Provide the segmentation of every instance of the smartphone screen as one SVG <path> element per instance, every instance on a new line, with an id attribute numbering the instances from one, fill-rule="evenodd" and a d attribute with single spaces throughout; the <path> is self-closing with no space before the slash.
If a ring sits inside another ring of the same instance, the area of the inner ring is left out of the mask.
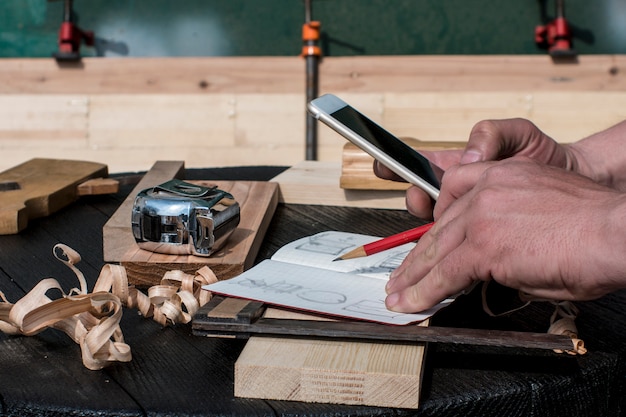
<path id="1" fill-rule="evenodd" d="M 412 148 L 374 122 L 360 113 L 350 106 L 347 105 L 329 114 L 334 118 L 365 139 L 384 153 L 394 158 L 397 162 L 406 167 L 416 174 L 435 188 L 440 189 L 440 182 L 429 161 L 424 157 Z"/>

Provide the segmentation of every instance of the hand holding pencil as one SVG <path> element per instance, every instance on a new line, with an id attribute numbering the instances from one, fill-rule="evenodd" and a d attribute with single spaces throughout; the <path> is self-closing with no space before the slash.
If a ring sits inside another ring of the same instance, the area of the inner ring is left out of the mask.
<path id="1" fill-rule="evenodd" d="M 411 242 L 418 240 L 421 237 L 434 225 L 434 221 L 421 226 L 381 239 L 359 247 L 333 260 L 344 260 L 367 256 Z"/>

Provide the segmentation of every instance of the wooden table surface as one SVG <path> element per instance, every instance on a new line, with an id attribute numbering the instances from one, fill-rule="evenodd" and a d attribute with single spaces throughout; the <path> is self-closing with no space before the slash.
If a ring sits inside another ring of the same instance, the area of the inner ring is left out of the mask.
<path id="1" fill-rule="evenodd" d="M 63 333 L 51 329 L 32 337 L 0 335 L 0 415 L 13 416 L 67 415 L 102 416 L 198 416 L 369 416 L 626 416 L 626 292 L 618 292 L 595 301 L 580 303 L 579 332 L 589 350 L 588 355 L 576 357 L 535 350 L 435 344 L 429 345 L 420 410 L 400 410 L 371 407 L 233 398 L 234 363 L 246 342 L 235 340 L 210 339 L 192 336 L 190 324 L 164 328 L 126 308 L 121 324 L 126 342 L 132 347 L 133 359 L 128 363 L 119 363 L 100 371 L 90 371 L 82 365 L 79 347 Z M 27 230 L 17 235 L 0 236 L 0 290 L 14 303 L 43 278 L 54 277 L 67 289 L 76 285 L 74 274 L 52 256 L 52 247 L 60 241 L 79 251 L 83 259 L 79 266 L 92 286 L 103 266 L 102 247 L 102 227 L 132 189 L 132 185 L 125 185 L 117 195 L 85 197 L 51 217 L 32 221 Z M 256 261 L 270 257 L 278 247 L 297 238 L 330 229 L 381 235 L 392 234 L 419 223 L 404 211 L 296 205 L 279 205 Z M 536 303 L 525 309 L 502 318 L 491 318 L 482 311 L 479 294 L 476 290 L 434 316 L 433 325 L 530 331 L 545 331 L 552 309 L 547 303 Z M 188 170 L 186 179 L 267 180 L 281 171 L 281 167 L 244 167 L 216 169 Z M 514 292 L 493 285 L 490 295 L 496 309 L 514 301 Z"/>

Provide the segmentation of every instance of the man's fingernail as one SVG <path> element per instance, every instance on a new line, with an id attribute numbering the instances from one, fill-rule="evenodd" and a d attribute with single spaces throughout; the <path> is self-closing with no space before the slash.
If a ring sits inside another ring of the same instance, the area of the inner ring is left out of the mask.
<path id="1" fill-rule="evenodd" d="M 480 161 L 482 160 L 482 155 L 478 151 L 472 150 L 466 150 L 461 157 L 460 162 L 462 164 L 467 164 Z"/>
<path id="2" fill-rule="evenodd" d="M 398 293 L 393 293 L 389 295 L 388 295 L 386 299 L 385 303 L 388 308 L 391 308 L 398 304 L 399 300 L 400 297 Z"/>

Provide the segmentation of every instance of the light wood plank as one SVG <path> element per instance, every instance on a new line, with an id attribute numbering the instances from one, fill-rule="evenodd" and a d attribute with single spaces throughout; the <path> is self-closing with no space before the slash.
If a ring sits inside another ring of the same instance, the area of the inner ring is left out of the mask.
<path id="1" fill-rule="evenodd" d="M 361 207 L 385 209 L 398 209 L 405 210 L 405 192 L 401 190 L 352 190 L 340 188 L 341 162 L 303 161 L 288 169 L 271 180 L 279 184 L 279 201 L 290 204 L 302 204 L 340 206 Z"/>
<path id="2" fill-rule="evenodd" d="M 59 67 L 53 59 L 3 59 L 0 68 L 0 93 L 62 94 L 78 92 L 89 94 L 200 94 L 226 92 L 284 93 L 304 90 L 303 59 L 295 57 L 184 57 L 132 58 L 83 58 L 79 67 Z"/>
<path id="3" fill-rule="evenodd" d="M 88 119 L 89 101 L 87 96 L 60 94 L 51 95 L 11 94 L 9 95 L 0 95 L 0 110 L 2 114 L 0 121 L 0 146 L 24 146 L 26 140 L 26 145 L 35 146 L 39 145 L 50 146 L 51 144 L 63 147 L 72 146 L 84 146 L 87 140 L 88 130 Z"/>
<path id="4" fill-rule="evenodd" d="M 149 169 L 156 159 L 182 159 L 192 166 L 225 166 L 258 164 L 293 165 L 304 158 L 304 64 L 299 57 L 218 57 L 214 58 L 148 58 L 114 59 L 85 58 L 82 67 L 58 67 L 51 59 L 5 59 L 0 66 L 0 109 L 6 116 L 0 123 L 0 169 L 6 169 L 33 157 L 73 158 L 104 163 L 114 172 Z M 527 117 L 560 142 L 570 142 L 612 125 L 623 118 L 620 110 L 626 100 L 626 56 L 581 56 L 578 65 L 556 65 L 546 56 L 471 56 L 327 57 L 320 68 L 320 91 L 338 94 L 396 135 L 417 137 L 425 141 L 465 141 L 473 124 L 484 118 Z M 318 156 L 321 161 L 340 161 L 345 140 L 324 125 L 319 125 Z"/>
<path id="5" fill-rule="evenodd" d="M 251 337 L 235 364 L 235 396 L 240 397 L 325 403 L 334 403 L 402 408 L 418 408 L 427 344 L 408 345 L 322 340 L 263 337 Z M 268 308 L 263 316 L 269 318 L 316 320 L 328 320 L 321 317 L 288 310 Z M 420 326 L 428 326 L 430 321 L 424 321 Z"/>
<path id="6" fill-rule="evenodd" d="M 146 58 L 83 58 L 81 67 L 61 68 L 52 59 L 3 59 L 0 69 L 0 93 L 39 94 L 63 94 L 80 92 L 86 94 L 177 94 L 226 92 L 235 93 L 292 93 L 305 90 L 304 63 L 299 56 L 287 57 L 194 57 Z M 626 87 L 626 57 L 622 55 L 580 55 L 578 64 L 556 65 L 548 55 L 519 55 L 461 56 L 447 55 L 417 56 L 383 56 L 325 57 L 320 69 L 321 91 L 383 92 L 458 91 L 516 91 L 528 89 L 539 91 L 624 91 Z"/>
<path id="7" fill-rule="evenodd" d="M 189 94 L 185 95 L 177 94 L 132 95 L 122 94 L 120 95 L 98 95 L 93 97 L 91 101 L 89 119 L 90 145 L 98 147 L 113 147 L 120 150 L 147 147 L 159 148 L 164 146 L 186 148 L 201 147 L 234 147 L 234 125 L 235 105 L 233 96 L 228 94 L 205 95 Z"/>
<path id="8" fill-rule="evenodd" d="M 373 171 L 374 158 L 362 150 L 352 143 L 345 143 L 343 151 L 340 180 L 340 187 L 345 190 L 405 190 L 409 187 L 408 183 L 382 179 L 376 176 Z M 425 150 L 462 149 L 466 144 L 462 142 L 427 142 L 411 138 L 401 138 L 404 142 L 418 151 Z"/>
<path id="9" fill-rule="evenodd" d="M 235 366 L 235 396 L 240 397 L 327 403 L 335 403 L 402 408 L 418 408 L 425 346 L 419 346 L 289 339 L 279 338 L 255 338 L 247 343 Z"/>

